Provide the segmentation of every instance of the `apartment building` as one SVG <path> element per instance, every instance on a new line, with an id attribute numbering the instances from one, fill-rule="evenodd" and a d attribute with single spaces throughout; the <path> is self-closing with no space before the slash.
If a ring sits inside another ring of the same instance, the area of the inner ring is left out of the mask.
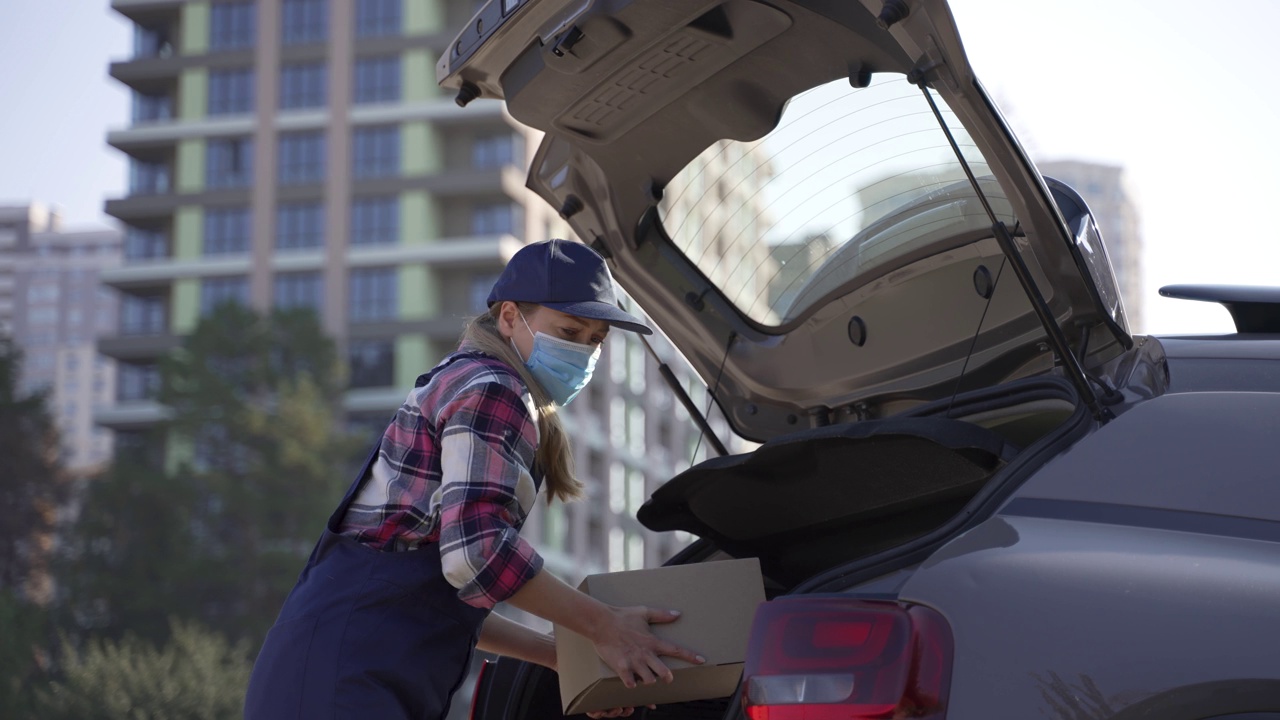
<path id="1" fill-rule="evenodd" d="M 19 389 L 25 392 L 42 390 L 48 393 L 48 408 L 59 431 L 61 445 L 60 462 L 74 474 L 86 474 L 102 466 L 112 454 L 111 433 L 93 422 L 94 408 L 113 401 L 116 384 L 114 363 L 96 353 L 96 338 L 114 333 L 116 315 L 113 295 L 100 289 L 99 272 L 120 265 L 122 237 L 116 230 L 63 232 L 56 213 L 37 203 L 8 206 L 0 206 L 0 333 L 12 337 L 25 353 Z"/>
<path id="2" fill-rule="evenodd" d="M 349 423 L 374 437 L 419 375 L 453 347 L 464 319 L 484 310 L 486 294 L 507 259 L 525 243 L 570 233 L 554 211 L 524 188 L 525 173 L 540 136 L 512 119 L 501 103 L 477 101 L 463 109 L 435 88 L 434 62 L 477 6 L 469 0 L 112 0 L 111 7 L 136 25 L 132 56 L 111 64 L 109 74 L 133 92 L 133 118 L 106 140 L 130 159 L 129 194 L 106 202 L 106 211 L 125 227 L 124 263 L 102 277 L 119 296 L 119 331 L 100 342 L 100 351 L 118 362 L 123 383 L 115 403 L 98 411 L 97 420 L 127 442 L 164 412 L 154 399 L 159 360 L 219 302 L 234 301 L 263 310 L 275 307 L 313 307 L 349 362 L 351 383 L 344 404 Z M 557 572 L 571 581 L 589 572 L 659 564 L 688 538 L 647 533 L 634 521 L 634 511 L 655 487 L 708 452 L 636 337 L 611 337 L 597 379 L 565 412 L 590 498 L 569 506 L 539 507 L 525 529 Z M 706 407 L 706 391 L 669 346 L 658 344 L 697 403 Z M 183 450 L 173 443 L 167 452 L 170 463 Z"/>

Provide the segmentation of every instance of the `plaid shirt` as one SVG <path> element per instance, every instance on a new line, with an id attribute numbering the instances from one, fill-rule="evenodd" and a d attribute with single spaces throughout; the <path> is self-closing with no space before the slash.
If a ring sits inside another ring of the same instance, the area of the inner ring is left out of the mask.
<path id="1" fill-rule="evenodd" d="M 377 458 L 347 510 L 338 532 L 380 550 L 409 551 L 424 543 L 438 542 L 444 575 L 459 591 L 459 598 L 475 607 L 490 608 L 509 597 L 541 570 L 543 559 L 518 533 L 536 499 L 539 484 L 531 475 L 538 438 L 531 397 L 517 374 L 503 362 L 487 356 L 458 357 L 453 354 L 442 362 L 429 382 L 413 390 L 384 433 Z"/>

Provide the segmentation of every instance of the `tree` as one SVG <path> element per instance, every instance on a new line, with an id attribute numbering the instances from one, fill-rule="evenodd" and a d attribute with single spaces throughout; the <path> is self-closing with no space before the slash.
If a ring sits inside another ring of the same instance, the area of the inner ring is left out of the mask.
<path id="1" fill-rule="evenodd" d="M 63 677 L 39 693 L 39 718 L 50 720 L 231 720 L 241 717 L 243 698 L 251 667 L 248 642 L 232 644 L 219 635 L 202 629 L 197 624 L 174 622 L 170 641 L 159 648 L 129 633 L 120 640 L 92 639 L 80 650 L 69 641 L 63 642 Z"/>
<path id="2" fill-rule="evenodd" d="M 0 658 L 0 717 L 16 720 L 39 717 L 34 704 L 35 697 L 32 689 L 44 679 L 50 660 L 47 648 L 47 613 L 43 608 L 21 600 L 13 593 L 0 591 Z"/>
<path id="3" fill-rule="evenodd" d="M 167 617 L 195 621 L 232 639 L 248 639 L 254 647 L 261 641 L 349 480 L 347 469 L 355 448 L 336 428 L 342 381 L 334 343 L 323 335 L 313 312 L 276 313 L 266 318 L 240 306 L 226 305 L 204 320 L 172 356 L 162 361 L 160 400 L 171 415 L 155 429 L 154 443 L 168 443 L 174 460 L 164 467 L 123 456 L 103 479 L 92 484 L 74 533 L 67 574 L 68 592 L 79 625 L 121 639 L 126 629 L 159 645 L 168 635 Z"/>
<path id="4" fill-rule="evenodd" d="M 69 482 L 58 461 L 59 441 L 56 429 L 46 409 L 46 392 L 23 395 L 18 386 L 22 362 L 22 352 L 9 338 L 0 338 L 0 506 L 5 512 L 4 522 L 0 522 L 0 589 L 41 600 L 42 588 L 37 575 L 43 572 L 51 549 L 57 510 L 68 494 Z"/>

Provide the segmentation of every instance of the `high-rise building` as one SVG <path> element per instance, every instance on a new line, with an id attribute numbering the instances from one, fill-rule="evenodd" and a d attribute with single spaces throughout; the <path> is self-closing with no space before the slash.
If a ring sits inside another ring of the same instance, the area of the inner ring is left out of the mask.
<path id="1" fill-rule="evenodd" d="M 63 232 L 57 215 L 37 204 L 0 207 L 0 323 L 23 351 L 25 357 L 20 382 L 23 391 L 47 390 L 50 410 L 62 443 L 60 462 L 74 473 L 86 473 L 102 465 L 112 454 L 110 432 L 93 424 L 93 408 L 112 402 L 116 383 L 114 363 L 96 353 L 96 338 L 114 333 L 116 314 L 112 295 L 101 290 L 98 273 L 121 263 L 121 234 L 114 230 Z"/>
<path id="2" fill-rule="evenodd" d="M 1094 216 L 1115 273 L 1131 331 L 1142 332 L 1144 327 L 1143 310 L 1142 254 L 1143 243 L 1139 225 L 1139 212 L 1122 167 L 1076 160 L 1062 160 L 1036 163 L 1042 174 L 1065 183 L 1075 189 L 1088 205 Z"/>
<path id="3" fill-rule="evenodd" d="M 469 0 L 112 0 L 112 8 L 135 24 L 133 56 L 110 65 L 110 75 L 133 91 L 132 122 L 108 135 L 108 143 L 130 158 L 129 193 L 105 206 L 125 226 L 125 262 L 103 278 L 120 295 L 120 330 L 100 343 L 101 352 L 118 360 L 122 382 L 117 402 L 97 415 L 124 442 L 162 416 L 155 397 L 157 362 L 217 303 L 232 299 L 263 311 L 276 306 L 313 307 L 349 362 L 350 385 L 343 404 L 350 423 L 375 435 L 402 401 L 416 377 L 454 347 L 464 319 L 484 310 L 487 293 L 506 260 L 525 243 L 570 233 L 556 213 L 524 187 L 526 170 L 541 136 L 513 120 L 500 102 L 477 101 L 462 109 L 435 87 L 434 62 L 479 5 Z M 594 383 L 564 412 L 575 439 L 578 469 L 591 491 L 587 502 L 539 508 L 523 531 L 546 554 L 550 566 L 570 581 L 590 572 L 654 564 L 668 557 L 686 538 L 647 533 L 635 522 L 634 511 L 654 487 L 708 452 L 634 336 L 612 333 Z M 706 392 L 677 357 L 672 364 L 696 401 L 705 406 Z M 183 449 L 171 442 L 170 461 Z"/>

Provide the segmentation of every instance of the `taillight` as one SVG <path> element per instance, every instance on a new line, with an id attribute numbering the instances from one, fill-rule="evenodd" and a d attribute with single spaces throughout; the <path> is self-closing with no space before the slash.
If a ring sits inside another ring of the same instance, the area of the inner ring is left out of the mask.
<path id="1" fill-rule="evenodd" d="M 483 660 L 478 671 L 472 698 L 469 715 L 469 720 L 478 720 L 477 715 L 477 705 L 482 688 L 485 675 L 492 662 L 488 660 Z"/>
<path id="2" fill-rule="evenodd" d="M 940 613 L 923 606 L 840 598 L 796 596 L 762 604 L 755 615 L 743 677 L 743 705 L 750 720 L 849 720 L 902 717 L 944 719 L 953 652 L 950 628 Z"/>

